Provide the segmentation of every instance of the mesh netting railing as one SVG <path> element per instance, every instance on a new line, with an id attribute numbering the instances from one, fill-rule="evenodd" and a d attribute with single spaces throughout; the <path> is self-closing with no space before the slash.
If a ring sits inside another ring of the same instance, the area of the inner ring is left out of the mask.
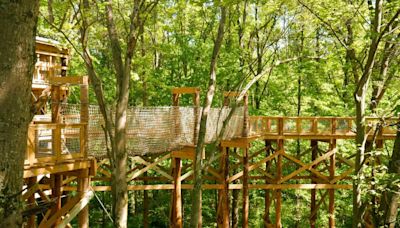
<path id="1" fill-rule="evenodd" d="M 201 113 L 201 108 L 191 107 L 169 107 L 133 107 L 128 109 L 127 116 L 127 150 L 129 155 L 141 155 L 155 153 L 161 153 L 167 151 L 175 150 L 187 145 L 194 145 L 195 125 L 198 132 Z M 106 148 L 106 142 L 103 129 L 104 125 L 103 118 L 98 107 L 91 105 L 89 109 L 88 138 L 88 154 L 97 157 L 104 157 L 107 155 Z M 206 143 L 210 143 L 215 140 L 221 130 L 223 122 L 227 117 L 231 109 L 226 107 L 224 108 L 212 108 L 208 116 L 206 138 Z M 243 108 L 237 108 L 227 126 L 223 136 L 224 140 L 241 137 L 243 128 Z M 63 104 L 61 109 L 64 123 L 80 123 L 80 105 L 67 104 Z"/>

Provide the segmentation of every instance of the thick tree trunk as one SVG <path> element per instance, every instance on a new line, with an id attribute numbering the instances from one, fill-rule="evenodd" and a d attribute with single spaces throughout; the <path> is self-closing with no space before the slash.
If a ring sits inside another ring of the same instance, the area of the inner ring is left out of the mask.
<path id="1" fill-rule="evenodd" d="M 214 95 L 216 83 L 216 68 L 219 51 L 221 47 L 223 39 L 225 22 L 226 18 L 226 9 L 223 7 L 221 7 L 221 14 L 218 31 L 217 38 L 215 42 L 210 65 L 210 76 L 208 89 L 204 105 L 200 122 L 199 134 L 198 139 L 194 164 L 194 187 L 192 195 L 192 207 L 191 222 L 190 227 L 194 228 L 198 228 L 199 224 L 199 220 L 201 216 L 201 201 L 202 189 L 201 191 L 202 183 L 202 156 L 205 145 L 206 124 L 207 122 L 208 114 L 210 110 Z"/>
<path id="2" fill-rule="evenodd" d="M 9 1 L 1 0 L 0 5 L 0 105 L 2 111 L 0 111 L 0 153 L 2 157 L 0 160 L 0 227 L 21 227 L 22 221 L 20 210 L 22 205 L 20 195 L 23 183 L 23 167 L 27 142 L 27 133 L 28 125 L 31 120 L 30 106 L 31 102 L 31 87 L 35 56 L 35 39 L 38 10 L 38 0 L 14 1 Z"/>

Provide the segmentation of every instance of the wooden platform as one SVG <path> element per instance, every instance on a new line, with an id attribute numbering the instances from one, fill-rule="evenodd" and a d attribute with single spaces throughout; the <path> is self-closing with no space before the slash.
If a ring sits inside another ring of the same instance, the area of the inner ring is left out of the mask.
<path id="1" fill-rule="evenodd" d="M 32 165 L 26 165 L 24 168 L 24 178 L 27 178 L 42 175 L 63 173 L 63 175 L 68 175 L 68 172 L 71 172 L 84 169 L 89 169 L 89 175 L 94 176 L 96 172 L 96 158 L 83 158 L 79 159 L 63 160 L 64 161 L 55 163 L 53 162 L 43 163 L 39 163 Z"/>

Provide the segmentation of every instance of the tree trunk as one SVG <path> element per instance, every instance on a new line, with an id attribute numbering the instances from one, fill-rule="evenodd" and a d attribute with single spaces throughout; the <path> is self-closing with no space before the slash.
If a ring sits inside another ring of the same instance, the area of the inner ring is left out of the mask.
<path id="1" fill-rule="evenodd" d="M 194 187 L 192 197 L 192 206 L 191 223 L 190 227 L 194 228 L 198 228 L 199 224 L 199 220 L 201 216 L 201 199 L 202 189 L 201 191 L 202 183 L 202 156 L 205 145 L 206 123 L 213 99 L 215 90 L 216 82 L 216 68 L 218 55 L 222 44 L 224 32 L 224 28 L 226 17 L 226 11 L 225 7 L 221 7 L 221 15 L 219 25 L 217 38 L 215 42 L 211 59 L 210 68 L 210 76 L 208 89 L 204 105 L 200 122 L 199 134 L 198 139 L 194 164 Z"/>
<path id="2" fill-rule="evenodd" d="M 364 169 L 364 164 L 366 145 L 366 132 L 365 134 L 366 126 L 365 118 L 366 100 L 367 92 L 370 79 L 375 62 L 375 59 L 380 40 L 377 35 L 373 35 L 370 42 L 367 61 L 366 61 L 362 76 L 356 86 L 354 97 L 356 108 L 356 142 L 357 148 L 355 164 L 355 175 L 356 177 L 353 181 L 353 228 L 357 228 L 362 227 L 362 220 L 363 212 L 361 194 L 361 182 Z M 375 4 L 375 13 L 373 21 L 372 32 L 379 35 L 381 26 L 383 1 L 381 0 L 377 0 Z"/>
<path id="3" fill-rule="evenodd" d="M 392 191 L 383 193 L 383 197 L 382 201 L 384 210 L 383 209 L 384 214 L 383 219 L 384 223 L 384 227 L 394 228 L 396 226 L 398 210 L 398 205 L 400 198 L 400 190 L 398 186 L 394 185 Z M 390 161 L 388 169 L 388 173 L 395 174 L 400 174 L 400 125 L 398 122 L 397 127 L 397 131 L 396 138 L 394 143 L 393 152 Z"/>
<path id="4" fill-rule="evenodd" d="M 31 120 L 30 106 L 31 104 L 31 88 L 32 78 L 35 60 L 35 39 L 38 11 L 38 1 L 34 0 L 29 0 L 25 1 L 0 1 L 0 8 L 0 106 L 2 111 L 0 111 L 0 153 L 3 157 L 0 160 L 0 227 L 22 227 L 21 208 L 22 204 L 20 195 L 23 184 L 23 170 L 25 154 L 27 142 L 27 135 L 28 125 Z"/>

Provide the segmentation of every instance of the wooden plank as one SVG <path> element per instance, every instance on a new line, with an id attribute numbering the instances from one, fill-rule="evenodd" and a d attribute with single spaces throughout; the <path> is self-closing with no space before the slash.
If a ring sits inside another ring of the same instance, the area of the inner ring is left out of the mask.
<path id="1" fill-rule="evenodd" d="M 184 159 L 194 160 L 194 155 L 195 155 L 194 151 L 172 151 L 171 153 L 171 157 L 175 158 L 179 158 Z"/>
<path id="2" fill-rule="evenodd" d="M 29 188 L 22 196 L 22 200 L 24 201 L 31 197 L 31 196 L 35 194 L 35 193 L 39 188 L 39 187 L 38 183 L 36 183 L 31 186 Z"/>
<path id="3" fill-rule="evenodd" d="M 352 161 L 345 158 L 338 154 L 336 154 L 336 156 L 339 160 L 353 168 L 355 167 L 354 161 L 353 163 Z"/>
<path id="4" fill-rule="evenodd" d="M 271 190 L 300 189 L 308 190 L 315 189 L 337 189 L 352 190 L 352 184 L 249 184 L 249 189 L 252 190 L 267 190 L 265 189 Z M 128 185 L 128 191 L 145 190 L 173 190 L 174 187 L 173 184 L 156 184 L 152 185 Z M 208 190 L 223 189 L 223 184 L 203 184 L 201 189 Z M 91 188 L 95 191 L 111 191 L 111 186 L 92 186 Z M 229 184 L 229 189 L 231 190 L 236 189 L 240 189 L 244 188 L 242 184 Z M 77 186 L 65 186 L 63 190 L 66 191 L 77 191 Z M 193 184 L 182 184 L 182 189 L 189 190 L 193 189 Z"/>
<path id="5" fill-rule="evenodd" d="M 59 225 L 56 226 L 56 228 L 63 228 L 67 226 L 78 214 L 78 213 L 86 207 L 90 201 L 94 196 L 94 192 L 92 191 L 87 191 L 82 197 L 75 205 L 70 211 L 68 214 L 66 214 L 64 218 Z"/>
<path id="6" fill-rule="evenodd" d="M 337 176 L 328 182 L 331 182 L 329 183 L 333 184 L 341 180 L 350 175 L 354 172 L 354 169 L 350 169 Z"/>
<path id="7" fill-rule="evenodd" d="M 196 87 L 181 87 L 177 88 L 174 88 L 171 90 L 172 94 L 195 94 L 200 92 L 200 88 Z"/>
<path id="8" fill-rule="evenodd" d="M 317 204 L 316 204 L 314 208 L 311 212 L 310 216 L 310 220 L 314 217 L 315 217 L 318 211 L 318 210 L 322 204 L 328 194 L 328 191 L 326 191 L 321 197 L 321 198 Z"/>
<path id="9" fill-rule="evenodd" d="M 192 176 L 194 172 L 195 171 L 191 170 L 189 171 L 183 175 L 181 177 L 181 181 L 182 181 L 191 176 L 191 174 Z"/>
<path id="10" fill-rule="evenodd" d="M 284 177 L 280 180 L 279 179 L 278 183 L 282 183 L 297 175 L 303 171 L 309 171 L 313 173 L 320 178 L 327 181 L 328 182 L 329 181 L 327 177 L 326 177 L 316 170 L 311 167 L 313 166 L 328 158 L 336 151 L 334 150 L 332 150 L 322 156 L 318 157 L 317 159 L 312 162 L 308 164 L 306 164 L 291 156 L 287 154 L 283 154 L 283 156 L 293 161 L 302 166 L 302 167 L 298 169 L 290 174 Z"/>
<path id="11" fill-rule="evenodd" d="M 283 151 L 278 151 L 268 157 L 261 160 L 256 163 L 249 166 L 249 172 L 257 168 L 265 163 L 274 159 L 279 156 L 282 152 Z M 228 179 L 229 184 L 230 183 L 239 178 L 242 177 L 244 172 L 242 171 L 241 171 L 236 174 L 232 176 Z"/>
<path id="12" fill-rule="evenodd" d="M 171 157 L 171 154 L 169 153 L 160 159 L 156 159 L 155 162 L 154 162 L 149 165 L 148 165 L 142 169 L 136 172 L 129 176 L 128 175 L 127 181 L 131 181 L 145 172 L 146 172 L 154 167 L 159 163 Z"/>
<path id="13" fill-rule="evenodd" d="M 209 166 L 204 169 L 213 176 L 217 178 L 217 180 L 222 181 L 223 179 L 223 178 L 219 172 L 215 169 Z"/>
<path id="14" fill-rule="evenodd" d="M 79 202 L 80 198 L 81 197 L 75 196 L 67 202 L 67 204 L 55 213 L 52 214 L 52 215 L 45 224 L 41 224 L 40 223 L 39 228 L 45 228 L 53 226 L 56 222 L 59 219 L 67 213 Z"/>
<path id="15" fill-rule="evenodd" d="M 157 166 L 155 166 L 151 169 L 157 172 L 161 175 L 165 177 L 170 180 L 173 180 L 173 177 L 167 173 Z M 136 161 L 141 164 L 146 165 L 146 166 L 151 165 L 151 163 L 146 161 L 142 158 L 140 157 L 136 157 L 135 160 Z"/>
<path id="16" fill-rule="evenodd" d="M 63 163 L 45 165 L 42 167 L 29 167 L 25 168 L 24 173 L 24 178 L 32 177 L 41 175 L 57 173 L 70 171 L 74 170 L 90 168 L 92 164 L 90 160 L 77 160 L 79 161 L 74 161 Z"/>
<path id="17" fill-rule="evenodd" d="M 66 77 L 50 77 L 47 79 L 49 83 L 49 84 L 54 85 L 59 85 L 57 86 L 64 85 L 88 85 L 88 77 L 86 76 L 70 76 Z"/>

